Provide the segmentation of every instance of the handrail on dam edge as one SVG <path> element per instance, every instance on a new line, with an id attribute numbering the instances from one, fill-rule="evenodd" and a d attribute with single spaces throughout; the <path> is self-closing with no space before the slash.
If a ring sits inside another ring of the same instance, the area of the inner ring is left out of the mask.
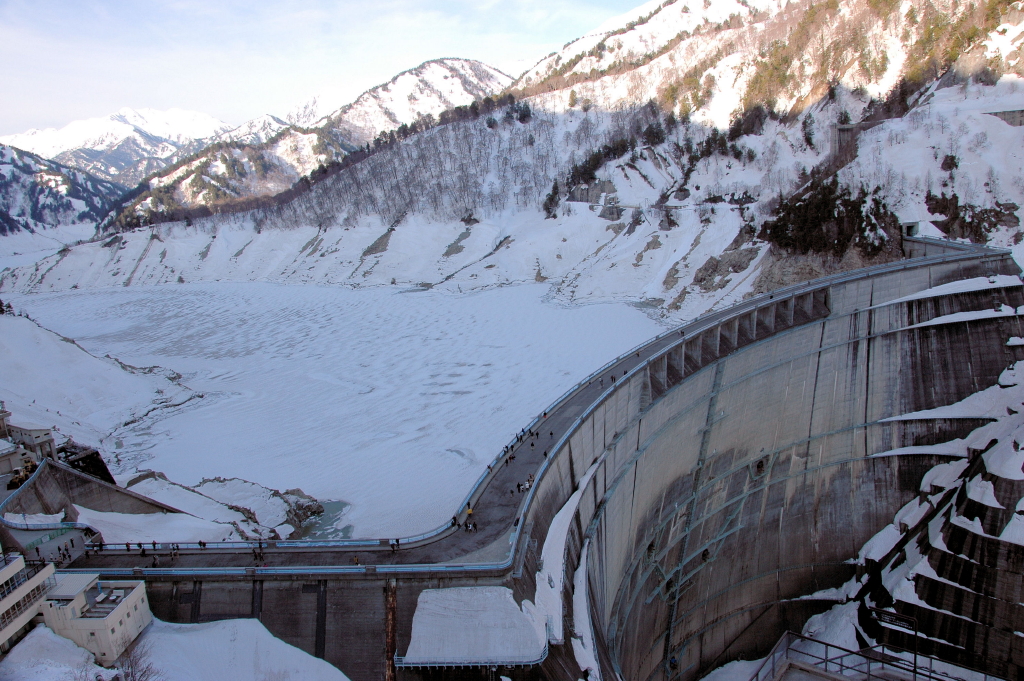
<path id="1" fill-rule="evenodd" d="M 750 677 L 750 681 L 772 681 L 777 680 L 790 664 L 813 667 L 835 676 L 851 676 L 868 681 L 875 679 L 887 681 L 907 675 L 927 681 L 967 681 L 964 677 L 936 670 L 931 666 L 932 658 L 924 655 L 915 655 L 912 661 L 899 657 L 900 652 L 908 655 L 913 653 L 887 645 L 878 645 L 855 651 L 822 640 L 814 639 L 792 631 L 786 631 Z M 982 681 L 995 681 L 999 678 L 977 669 L 944 663 L 947 667 L 964 671 L 981 677 Z M 928 660 L 929 666 L 919 665 L 919 660 Z M 823 653 L 811 652 L 817 647 L 823 648 Z"/>
<path id="2" fill-rule="evenodd" d="M 628 359 L 644 348 L 650 348 L 677 334 L 678 340 L 654 351 L 601 393 L 573 422 L 550 449 L 552 456 L 542 461 L 533 484 L 518 507 L 516 518 L 524 520 L 531 508 L 537 487 L 549 468 L 556 452 L 562 450 L 584 421 L 624 383 L 671 350 L 707 329 L 729 319 L 788 298 L 880 274 L 951 262 L 1005 257 L 1009 250 L 924 237 L 904 237 L 905 242 L 921 243 L 959 252 L 915 257 L 831 275 L 796 284 L 752 297 L 721 310 L 711 311 L 679 326 L 674 327 L 634 347 L 608 362 L 559 396 L 543 413 L 551 414 L 579 391 L 589 385 L 611 367 Z M 503 561 L 490 563 L 449 563 L 275 567 L 165 568 L 103 568 L 102 573 L 112 576 L 129 575 L 173 576 L 202 575 L 279 575 L 450 572 L 506 570 L 512 566 L 521 550 L 520 539 L 526 522 L 519 522 L 512 528 L 509 553 Z M 292 540 L 264 541 L 264 545 L 282 548 L 350 548 L 380 546 L 382 539 L 362 540 Z M 467 507 L 477 501 L 500 468 L 505 452 L 495 457 L 478 479 L 457 509 L 455 515 L 460 518 Z M 402 546 L 407 547 L 428 543 L 454 531 L 450 522 L 427 532 L 400 539 Z M 211 552 L 217 549 L 248 549 L 257 543 L 253 541 L 236 542 L 211 542 L 206 545 Z M 16 494 L 0 503 L 0 524 L 17 529 L 29 529 L 4 518 L 5 506 Z M 32 530 L 67 528 L 91 528 L 80 523 L 61 523 L 54 526 L 31 526 Z M 531 430 L 545 418 L 537 414 L 524 430 Z M 177 546 L 192 549 L 199 545 L 179 542 Z M 92 572 L 97 570 L 75 569 L 75 571 Z M 514 436 L 509 445 L 514 446 L 517 440 Z M 37 469 L 26 485 L 38 474 Z"/>

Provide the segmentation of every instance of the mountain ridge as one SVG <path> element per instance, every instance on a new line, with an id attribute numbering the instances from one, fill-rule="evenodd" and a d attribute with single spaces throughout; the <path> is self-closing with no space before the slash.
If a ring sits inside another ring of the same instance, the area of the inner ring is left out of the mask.
<path id="1" fill-rule="evenodd" d="M 85 222 L 97 222 L 103 218 L 123 191 L 119 185 L 103 181 L 87 173 L 0 143 L 0 236 L 22 231 L 32 232 L 57 226 Z"/>
<path id="2" fill-rule="evenodd" d="M 106 181 L 119 184 L 126 188 L 135 185 L 155 168 L 161 167 L 174 156 L 193 147 L 198 140 L 212 137 L 230 128 L 227 124 L 205 114 L 179 109 L 160 111 L 153 109 L 133 109 L 125 107 L 108 116 L 74 121 L 60 128 L 34 129 L 18 134 L 0 137 L 0 142 L 90 173 Z"/>

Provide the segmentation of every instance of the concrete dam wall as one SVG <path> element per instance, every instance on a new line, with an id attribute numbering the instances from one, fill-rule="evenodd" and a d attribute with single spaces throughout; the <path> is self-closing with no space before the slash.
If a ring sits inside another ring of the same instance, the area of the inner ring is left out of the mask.
<path id="1" fill-rule="evenodd" d="M 1008 252 L 908 237 L 905 261 L 830 277 L 764 295 L 674 329 L 608 365 L 550 408 L 542 422 L 555 441 L 547 457 L 520 450 L 537 479 L 521 502 L 510 502 L 502 465 L 487 473 L 469 498 L 481 511 L 496 514 L 484 525 L 490 544 L 468 546 L 474 536 L 447 530 L 407 543 L 396 553 L 384 546 L 280 542 L 271 548 L 269 567 L 251 567 L 247 549 L 185 553 L 181 567 L 133 570 L 133 557 L 107 553 L 75 566 L 113 576 L 133 572 L 147 577 L 154 614 L 170 621 L 193 622 L 232 617 L 257 617 L 281 638 L 331 662 L 355 680 L 386 678 L 482 678 L 491 672 L 481 660 L 456 659 L 432 666 L 395 665 L 409 650 L 418 598 L 424 590 L 461 586 L 506 586 L 518 601 L 536 601 L 542 550 L 554 517 L 583 485 L 564 548 L 561 625 L 550 630 L 544 660 L 500 673 L 515 678 L 577 679 L 583 677 L 568 641 L 592 625 L 603 678 L 690 680 L 731 659 L 763 655 L 787 627 L 796 629 L 835 601 L 807 596 L 849 580 L 858 551 L 918 490 L 923 473 L 945 458 L 914 449 L 963 436 L 983 422 L 975 418 L 890 418 L 950 404 L 996 383 L 1001 372 L 1024 356 L 1024 347 L 1006 345 L 1010 336 L 1024 336 L 1016 309 L 1024 304 L 1018 269 Z M 573 608 L 574 573 L 586 557 L 587 613 Z M 991 279 L 969 286 L 927 290 L 978 276 Z"/>
<path id="2" fill-rule="evenodd" d="M 954 403 L 997 382 L 1000 373 L 1024 354 L 1006 342 L 1023 331 L 1017 315 L 977 319 L 939 319 L 947 315 L 1024 304 L 1020 285 L 894 302 L 920 291 L 964 278 L 1020 272 L 1007 256 L 974 261 L 902 268 L 798 293 L 708 325 L 634 371 L 583 420 L 538 486 L 529 522 L 536 542 L 544 542 L 543 529 L 592 464 L 598 466 L 584 493 L 566 545 L 568 575 L 579 566 L 584 539 L 589 539 L 588 580 L 591 614 L 606 677 L 614 672 L 629 680 L 696 677 L 733 658 L 763 656 L 786 628 L 799 628 L 808 616 L 832 606 L 833 601 L 798 598 L 846 582 L 855 572 L 850 562 L 863 544 L 890 521 L 897 510 L 916 495 L 924 472 L 944 459 L 913 448 L 960 437 L 981 425 L 978 419 L 885 420 L 891 417 Z M 518 588 L 524 598 L 532 596 L 537 554 L 529 552 Z M 571 612 L 571 584 L 563 595 L 566 612 Z M 900 448 L 898 455 L 874 456 Z M 576 624 L 566 621 L 567 636 Z"/>

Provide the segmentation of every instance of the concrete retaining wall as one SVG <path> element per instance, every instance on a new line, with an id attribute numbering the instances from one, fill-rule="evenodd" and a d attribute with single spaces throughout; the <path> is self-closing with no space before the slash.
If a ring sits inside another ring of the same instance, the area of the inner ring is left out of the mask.
<path id="1" fill-rule="evenodd" d="M 72 528 L 79 518 L 75 504 L 97 511 L 138 514 L 175 512 L 180 513 L 177 509 L 79 472 L 64 464 L 46 458 L 32 477 L 0 505 L 0 540 L 5 548 L 25 551 L 17 533 L 11 533 L 9 529 L 27 529 L 18 522 L 5 520 L 6 514 L 49 515 L 63 513 L 64 526 Z M 52 529 L 58 525 L 38 525 Z"/>

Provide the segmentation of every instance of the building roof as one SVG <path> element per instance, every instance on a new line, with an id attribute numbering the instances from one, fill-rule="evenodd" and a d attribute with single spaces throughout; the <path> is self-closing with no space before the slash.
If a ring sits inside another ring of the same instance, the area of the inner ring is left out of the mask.
<path id="1" fill-rule="evenodd" d="M 17 446 L 9 440 L 5 439 L 0 439 L 0 455 L 5 455 L 15 450 L 16 450 Z"/>
<path id="2" fill-rule="evenodd" d="M 8 424 L 12 429 L 16 429 L 24 431 L 40 431 L 51 430 L 51 428 L 49 427 L 33 423 L 23 422 L 19 424 Z"/>
<path id="3" fill-rule="evenodd" d="M 58 581 L 54 587 L 47 593 L 46 598 L 49 600 L 69 600 L 73 599 L 80 593 L 88 589 L 90 585 L 99 579 L 99 574 L 91 573 L 58 573 L 56 577 Z"/>

